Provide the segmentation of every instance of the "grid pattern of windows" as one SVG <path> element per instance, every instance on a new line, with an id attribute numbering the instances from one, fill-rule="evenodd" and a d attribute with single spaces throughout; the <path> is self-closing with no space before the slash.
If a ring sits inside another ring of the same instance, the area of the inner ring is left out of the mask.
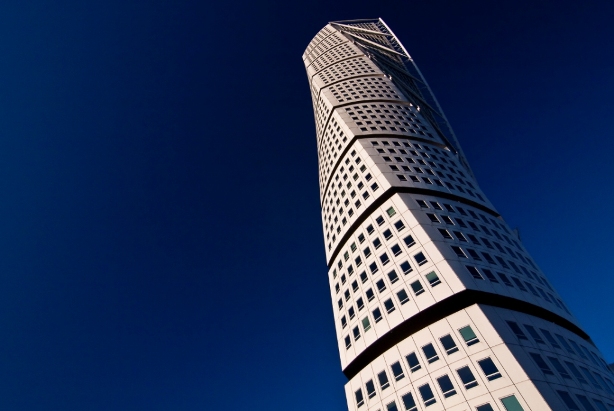
<path id="1" fill-rule="evenodd" d="M 504 223 L 480 189 L 441 113 L 435 114 L 427 84 L 414 81 L 422 76 L 403 62 L 404 49 L 381 21 L 359 21 L 340 26 L 333 22 L 318 33 L 303 55 L 310 82 L 316 126 L 323 227 L 331 290 L 343 368 L 353 362 L 373 342 L 385 335 L 394 335 L 394 328 L 451 296 L 455 292 L 469 288 L 492 292 L 533 303 L 573 322 L 570 312 L 521 244 L 518 235 Z M 511 386 L 505 365 L 492 350 L 490 337 L 467 317 L 457 323 L 428 327 L 404 338 L 403 344 L 360 372 L 360 383 L 348 390 L 348 400 L 356 408 L 390 411 L 446 407 L 446 403 Z M 536 378 L 576 389 L 559 390 L 560 401 L 569 409 L 598 410 L 612 408 L 607 399 L 614 396 L 614 378 L 598 352 L 587 342 L 558 326 L 511 315 L 500 323 L 509 342 L 525 352 Z M 482 398 L 481 402 L 470 404 L 472 410 L 523 410 L 524 396 L 507 391 L 503 397 Z M 429 104 L 414 96 L 418 92 Z"/>

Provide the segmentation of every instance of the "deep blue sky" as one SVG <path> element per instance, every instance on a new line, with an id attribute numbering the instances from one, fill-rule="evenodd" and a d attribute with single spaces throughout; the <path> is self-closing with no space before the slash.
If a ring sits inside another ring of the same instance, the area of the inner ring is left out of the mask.
<path id="1" fill-rule="evenodd" d="M 614 360 L 614 333 L 611 320 L 614 178 L 614 4 L 610 1 L 344 1 L 276 2 L 268 0 L 212 4 L 200 1 L 8 1 L 0 5 L 0 408 L 8 410 L 186 410 L 248 409 L 253 410 L 342 410 L 346 408 L 329 296 L 320 221 L 315 135 L 309 90 L 301 56 L 310 39 L 330 20 L 383 17 L 416 60 L 449 117 L 482 188 L 511 225 L 520 228 L 523 241 L 610 362 Z"/>

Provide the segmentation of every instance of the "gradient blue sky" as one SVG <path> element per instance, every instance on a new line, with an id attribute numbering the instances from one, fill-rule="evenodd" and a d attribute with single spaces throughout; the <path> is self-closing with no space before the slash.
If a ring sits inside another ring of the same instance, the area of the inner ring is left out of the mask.
<path id="1" fill-rule="evenodd" d="M 91 410 L 342 410 L 346 408 L 329 296 L 320 219 L 315 135 L 310 97 L 301 55 L 314 34 L 330 20 L 383 17 L 421 67 L 451 122 L 481 186 L 511 226 L 519 227 L 522 240 L 609 361 L 614 361 L 612 290 L 614 139 L 614 4 L 610 1 L 343 1 L 277 2 L 270 0 L 208 3 L 200 1 L 4 1 L 0 7 L 0 361 L 0 408 L 14 411 Z"/>

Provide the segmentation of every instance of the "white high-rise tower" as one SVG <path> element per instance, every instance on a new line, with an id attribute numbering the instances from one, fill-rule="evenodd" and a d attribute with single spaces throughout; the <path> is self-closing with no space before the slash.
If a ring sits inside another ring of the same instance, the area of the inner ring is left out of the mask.
<path id="1" fill-rule="evenodd" d="M 479 188 L 448 121 L 415 63 L 382 19 L 331 22 L 314 37 L 303 55 L 311 89 L 317 136 L 322 216 L 329 280 L 342 368 L 347 377 L 346 392 L 349 410 L 423 410 L 531 411 L 557 410 L 614 411 L 614 377 L 603 358 L 519 240 Z"/>

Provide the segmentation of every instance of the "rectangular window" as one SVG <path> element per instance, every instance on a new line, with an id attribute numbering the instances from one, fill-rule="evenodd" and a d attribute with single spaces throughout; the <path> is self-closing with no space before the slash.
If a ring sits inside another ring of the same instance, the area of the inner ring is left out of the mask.
<path id="1" fill-rule="evenodd" d="M 378 270 L 377 264 L 374 262 L 371 264 L 370 264 L 369 268 L 372 274 L 375 274 Z"/>
<path id="2" fill-rule="evenodd" d="M 552 347 L 560 349 L 561 348 L 552 335 L 548 330 L 542 329 L 540 327 L 540 329 L 542 333 L 546 338 Z"/>
<path id="3" fill-rule="evenodd" d="M 357 406 L 357 408 L 361 407 L 364 403 L 364 400 L 362 391 L 359 387 L 359 389 L 355 391 L 355 395 Z"/>
<path id="4" fill-rule="evenodd" d="M 426 278 L 431 286 L 431 287 L 435 287 L 437 285 L 441 283 L 441 282 L 437 275 L 434 271 L 431 272 L 425 275 Z"/>
<path id="5" fill-rule="evenodd" d="M 390 403 L 386 406 L 387 411 L 398 411 L 398 409 L 395 402 L 394 401 Z"/>
<path id="6" fill-rule="evenodd" d="M 494 410 L 490 404 L 488 403 L 481 405 L 477 407 L 476 406 L 476 411 L 494 411 Z"/>
<path id="7" fill-rule="evenodd" d="M 576 394 L 577 397 L 580 403 L 581 403 L 585 410 L 590 411 L 596 411 L 595 409 L 590 402 L 587 397 L 579 394 Z"/>
<path id="8" fill-rule="evenodd" d="M 424 289 L 421 283 L 418 280 L 410 284 L 415 295 L 417 296 L 423 293 L 424 291 Z"/>
<path id="9" fill-rule="evenodd" d="M 406 360 L 410 369 L 412 373 L 417 371 L 422 368 L 421 367 L 417 356 L 415 352 L 413 352 L 406 356 Z"/>
<path id="10" fill-rule="evenodd" d="M 563 391 L 557 390 L 557 392 L 567 407 L 570 411 L 580 411 L 580 410 L 577 405 L 574 401 L 571 396 L 567 391 Z"/>
<path id="11" fill-rule="evenodd" d="M 400 266 L 404 274 L 407 274 L 411 272 L 412 270 L 411 266 L 408 261 L 406 261 L 402 263 L 401 262 Z"/>
<path id="12" fill-rule="evenodd" d="M 514 395 L 512 395 L 501 399 L 501 401 L 506 411 L 524 411 L 523 407 L 521 405 L 517 399 Z"/>
<path id="13" fill-rule="evenodd" d="M 403 288 L 401 291 L 397 292 L 397 296 L 401 305 L 403 305 L 409 301 L 409 298 L 406 291 Z"/>
<path id="14" fill-rule="evenodd" d="M 483 278 L 482 276 L 476 267 L 472 266 L 466 266 L 466 268 L 473 278 L 476 279 L 483 280 Z M 459 249 L 460 251 L 460 248 Z"/>
<path id="15" fill-rule="evenodd" d="M 508 325 L 513 332 L 519 340 L 527 340 L 528 342 L 528 339 L 524 333 L 516 322 L 508 321 L 506 321 Z"/>
<path id="16" fill-rule="evenodd" d="M 385 371 L 382 371 L 377 375 L 380 386 L 382 390 L 383 390 L 389 387 L 390 386 L 389 381 L 387 375 Z"/>
<path id="17" fill-rule="evenodd" d="M 490 381 L 500 378 L 502 376 L 498 369 L 490 357 L 477 361 L 487 379 Z"/>
<path id="18" fill-rule="evenodd" d="M 529 353 L 538 367 L 544 374 L 549 375 L 554 375 L 554 374 L 542 357 L 539 354 L 535 353 Z"/>
<path id="19" fill-rule="evenodd" d="M 588 383 L 574 364 L 568 361 L 565 361 L 565 363 L 569 369 L 579 382 L 586 384 L 588 384 Z"/>
<path id="20" fill-rule="evenodd" d="M 415 261 L 417 262 L 419 266 L 421 266 L 427 263 L 428 261 L 422 252 L 420 252 L 414 255 L 414 257 Z"/>
<path id="21" fill-rule="evenodd" d="M 404 242 L 405 244 L 408 248 L 414 245 L 415 243 L 415 241 L 411 235 L 409 235 L 404 238 Z"/>
<path id="22" fill-rule="evenodd" d="M 351 346 L 351 340 L 349 336 L 350 335 L 346 336 L 344 340 L 346 348 L 347 349 L 349 349 Z"/>
<path id="23" fill-rule="evenodd" d="M 361 297 L 356 300 L 357 306 L 359 310 L 363 310 L 362 309 L 364 306 L 364 302 L 362 297 Z"/>
<path id="24" fill-rule="evenodd" d="M 368 398 L 373 398 L 376 394 L 376 392 L 373 380 L 372 379 L 366 382 L 366 391 L 367 389 Z"/>
<path id="25" fill-rule="evenodd" d="M 561 344 L 569 353 L 574 354 L 576 353 L 571 349 L 571 348 L 567 342 L 564 337 L 558 334 L 555 334 L 555 335 Z"/>
<path id="26" fill-rule="evenodd" d="M 453 238 L 450 234 L 446 229 L 440 228 L 438 230 L 444 239 L 448 239 L 452 240 Z"/>
<path id="27" fill-rule="evenodd" d="M 547 358 L 554 367 L 555 369 L 561 376 L 562 377 L 566 379 L 571 379 L 570 375 L 559 360 L 557 358 L 548 356 Z"/>
<path id="28" fill-rule="evenodd" d="M 536 342 L 540 344 L 544 344 L 545 346 L 545 342 L 544 341 L 533 326 L 525 324 L 524 326 L 527 330 L 531 336 L 534 340 Z"/>
<path id="29" fill-rule="evenodd" d="M 497 283 L 499 282 L 492 272 L 488 269 L 482 269 L 482 270 L 486 276 L 489 280 L 495 283 Z"/>
<path id="30" fill-rule="evenodd" d="M 420 386 L 418 389 L 425 405 L 427 407 L 437 402 L 436 401 L 436 400 L 429 384 L 427 382 L 427 384 Z"/>
<path id="31" fill-rule="evenodd" d="M 394 303 L 393 303 L 392 299 L 389 299 L 384 302 L 384 303 L 387 313 L 391 313 L 391 312 L 395 311 Z"/>
<path id="32" fill-rule="evenodd" d="M 366 295 L 368 299 L 368 301 L 370 301 L 374 299 L 374 293 L 372 289 L 370 288 L 366 291 Z"/>
<path id="33" fill-rule="evenodd" d="M 438 217 L 434 214 L 430 213 L 426 213 L 427 216 L 431 222 L 436 223 L 440 223 L 440 221 Z"/>
<path id="34" fill-rule="evenodd" d="M 599 384 L 597 381 L 587 368 L 581 366 L 579 367 L 584 374 L 595 388 L 602 389 L 603 389 Z"/>
<path id="35" fill-rule="evenodd" d="M 404 378 L 404 374 L 400 362 L 397 361 L 391 365 L 391 368 L 396 381 L 398 381 Z"/>
<path id="36" fill-rule="evenodd" d="M 463 251 L 460 247 L 456 246 L 451 246 L 452 251 L 453 250 L 457 257 L 462 258 L 467 258 L 466 254 Z"/>
<path id="37" fill-rule="evenodd" d="M 354 326 L 353 332 L 352 330 L 354 339 L 356 342 L 359 338 L 360 340 L 360 331 L 358 326 L 356 326 L 355 328 Z"/>
<path id="38" fill-rule="evenodd" d="M 395 270 L 392 270 L 387 274 L 389 279 L 391 283 L 392 284 L 393 284 L 398 281 L 399 278 Z"/>
<path id="39" fill-rule="evenodd" d="M 367 316 L 363 318 L 362 321 L 363 328 L 365 332 L 372 328 L 368 316 Z"/>
<path id="40" fill-rule="evenodd" d="M 448 335 L 444 336 L 440 338 L 440 341 L 444 349 L 448 355 L 449 355 L 455 352 L 459 351 L 459 350 L 453 338 L 448 334 Z"/>
<path id="41" fill-rule="evenodd" d="M 464 327 L 463 327 L 458 330 L 461 336 L 465 342 L 467 346 L 470 346 L 475 344 L 479 342 L 480 341 L 470 326 L 466 326 Z"/>
<path id="42" fill-rule="evenodd" d="M 402 251 L 398 244 L 396 244 L 391 247 L 391 249 L 392 253 L 396 256 L 398 256 Z"/>
<path id="43" fill-rule="evenodd" d="M 427 362 L 430 363 L 436 362 L 439 358 L 437 353 L 433 345 L 433 344 L 430 343 L 422 347 L 423 352 L 427 358 Z"/>
<path id="44" fill-rule="evenodd" d="M 501 279 L 504 284 L 509 287 L 512 287 L 513 289 L 513 284 L 511 283 L 509 279 L 505 274 L 501 273 L 497 273 Z"/>
<path id="45" fill-rule="evenodd" d="M 451 397 L 457 393 L 455 389 L 453 384 L 448 375 L 444 375 L 438 378 L 437 377 L 437 382 L 445 398 Z"/>
<path id="46" fill-rule="evenodd" d="M 459 376 L 464 385 L 465 389 L 470 389 L 478 385 L 478 383 L 475 378 L 471 370 L 468 366 L 465 366 L 457 370 L 457 373 Z"/>
<path id="47" fill-rule="evenodd" d="M 378 290 L 380 293 L 384 291 L 386 288 L 385 281 L 384 283 L 383 279 L 380 279 L 380 280 L 376 282 L 376 287 L 377 285 Z"/>
<path id="48" fill-rule="evenodd" d="M 401 398 L 402 401 L 406 411 L 416 411 L 417 407 L 414 399 L 411 393 L 404 394 Z"/>
<path id="49" fill-rule="evenodd" d="M 374 319 L 375 323 L 378 323 L 381 319 L 382 321 L 382 316 L 381 312 L 379 308 L 375 308 L 372 312 Z"/>

